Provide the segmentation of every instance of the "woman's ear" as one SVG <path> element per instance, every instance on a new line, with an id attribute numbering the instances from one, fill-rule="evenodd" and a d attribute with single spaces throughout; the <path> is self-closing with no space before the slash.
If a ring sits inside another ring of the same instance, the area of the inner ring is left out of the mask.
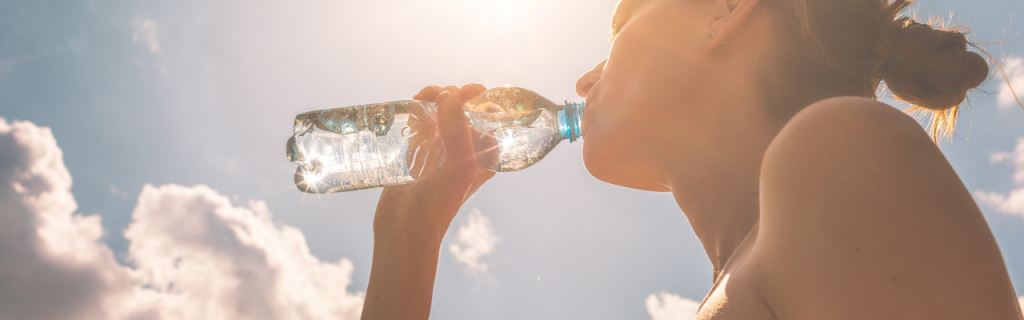
<path id="1" fill-rule="evenodd" d="M 714 0 L 712 5 L 714 12 L 713 20 L 711 26 L 710 39 L 708 43 L 708 48 L 713 50 L 722 45 L 735 30 L 746 21 L 750 14 L 758 4 L 760 0 Z"/>

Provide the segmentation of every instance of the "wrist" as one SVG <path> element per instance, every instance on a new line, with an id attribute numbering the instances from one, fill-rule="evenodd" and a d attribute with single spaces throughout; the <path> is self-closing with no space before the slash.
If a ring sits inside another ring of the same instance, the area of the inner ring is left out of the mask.
<path id="1" fill-rule="evenodd" d="M 430 249 L 439 250 L 444 233 L 443 229 L 429 226 L 410 224 L 398 224 L 383 228 L 374 228 L 374 242 L 379 245 L 384 244 L 390 247 L 396 246 L 405 247 L 413 247 L 421 249 Z"/>
<path id="2" fill-rule="evenodd" d="M 386 241 L 404 239 L 421 242 L 425 244 L 435 244 L 439 246 L 451 223 L 451 219 L 443 219 L 446 215 L 427 213 L 409 212 L 412 210 L 396 210 L 392 211 L 386 210 L 383 213 L 379 208 L 375 215 L 373 226 L 374 238 L 378 241 Z"/>

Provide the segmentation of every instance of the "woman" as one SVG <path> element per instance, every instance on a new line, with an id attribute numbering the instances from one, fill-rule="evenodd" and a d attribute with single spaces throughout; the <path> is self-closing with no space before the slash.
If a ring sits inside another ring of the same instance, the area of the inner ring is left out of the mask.
<path id="1" fill-rule="evenodd" d="M 589 173 L 606 182 L 644 190 L 672 192 L 707 252 L 714 268 L 714 285 L 700 308 L 699 319 L 1021 319 L 1020 309 L 998 247 L 977 205 L 929 136 L 911 117 L 873 98 L 882 79 L 896 96 L 936 115 L 933 136 L 952 120 L 967 91 L 983 82 L 989 73 L 985 59 L 967 50 L 966 38 L 958 32 L 936 30 L 900 16 L 908 1 L 877 0 L 621 0 L 613 17 L 613 45 L 608 59 L 581 77 L 575 87 L 589 108 L 583 119 L 583 158 Z M 460 103 L 484 90 L 478 83 L 461 87 L 426 87 L 414 98 L 439 102 L 440 135 L 446 147 L 444 164 L 412 185 L 384 189 L 374 220 L 375 246 L 362 319 L 427 319 L 441 240 L 462 203 L 494 173 L 475 168 L 471 133 Z"/>

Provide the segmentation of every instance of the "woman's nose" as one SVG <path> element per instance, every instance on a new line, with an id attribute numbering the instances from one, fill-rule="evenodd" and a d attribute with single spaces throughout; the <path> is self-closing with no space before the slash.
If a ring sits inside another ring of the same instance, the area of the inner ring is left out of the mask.
<path id="1" fill-rule="evenodd" d="M 589 92 L 594 85 L 600 78 L 607 60 L 600 63 L 592 69 L 583 74 L 578 80 L 575 87 L 577 95 L 582 98 L 586 98 Z"/>

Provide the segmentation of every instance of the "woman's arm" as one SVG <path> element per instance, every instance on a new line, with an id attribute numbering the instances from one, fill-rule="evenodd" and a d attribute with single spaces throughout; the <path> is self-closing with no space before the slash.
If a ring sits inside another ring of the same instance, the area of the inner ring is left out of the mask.
<path id="1" fill-rule="evenodd" d="M 1021 319 L 1020 310 L 1002 256 L 983 216 L 968 191 L 935 144 L 912 118 L 878 101 L 860 98 L 839 98 L 822 101 L 801 111 L 780 133 L 766 153 L 762 171 L 762 207 L 757 259 L 765 280 L 763 295 L 779 319 Z"/>
<path id="2" fill-rule="evenodd" d="M 429 315 L 440 246 L 440 238 L 436 234 L 418 233 L 409 233 L 382 235 L 375 233 L 372 268 L 363 308 L 361 319 L 427 319 Z"/>
<path id="3" fill-rule="evenodd" d="M 468 120 L 462 109 L 462 101 L 477 95 L 486 89 L 480 84 L 470 84 L 461 88 L 453 87 L 441 88 L 435 85 L 424 89 L 413 99 L 438 102 L 438 133 L 444 146 L 444 160 L 439 168 L 433 169 L 431 156 L 417 161 L 427 161 L 415 184 L 384 188 L 374 218 L 374 246 L 372 266 L 361 319 L 427 319 L 429 315 L 434 281 L 441 241 L 455 215 L 466 199 L 495 173 L 476 167 L 473 139 Z"/>

